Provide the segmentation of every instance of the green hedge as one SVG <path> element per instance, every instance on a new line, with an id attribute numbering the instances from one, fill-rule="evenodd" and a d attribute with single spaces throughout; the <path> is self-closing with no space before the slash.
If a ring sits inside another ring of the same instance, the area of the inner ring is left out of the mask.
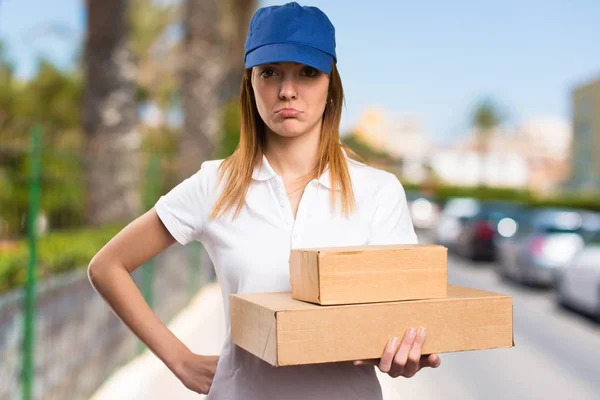
<path id="1" fill-rule="evenodd" d="M 42 280 L 46 277 L 77 268 L 86 267 L 95 253 L 119 231 L 121 227 L 112 226 L 99 229 L 83 229 L 51 233 L 39 239 L 37 277 Z M 28 260 L 28 252 L 26 240 L 22 240 L 0 251 L 0 293 L 23 285 L 26 279 Z"/>
<path id="2" fill-rule="evenodd" d="M 502 200 L 518 202 L 533 207 L 549 207 L 572 208 L 591 210 L 600 212 L 600 196 L 587 195 L 581 194 L 546 196 L 538 196 L 526 190 L 519 189 L 476 186 L 472 187 L 441 185 L 435 185 L 430 191 L 433 198 L 442 203 L 451 198 L 462 197 L 470 197 L 482 200 Z M 421 185 L 408 182 L 402 182 L 406 191 L 415 191 L 420 192 L 424 190 Z"/>
<path id="3" fill-rule="evenodd" d="M 548 207 L 571 208 L 590 210 L 600 212 L 600 197 L 586 196 L 556 196 L 558 197 L 535 198 L 531 199 L 528 203 L 530 206 L 537 207 Z"/>

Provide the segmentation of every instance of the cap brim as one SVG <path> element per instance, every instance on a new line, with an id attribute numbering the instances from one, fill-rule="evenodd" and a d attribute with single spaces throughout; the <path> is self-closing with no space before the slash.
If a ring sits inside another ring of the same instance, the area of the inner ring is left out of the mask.
<path id="1" fill-rule="evenodd" d="M 263 46 L 256 49 L 246 55 L 245 63 L 245 67 L 249 68 L 260 65 L 278 62 L 295 62 L 307 65 L 315 68 L 327 74 L 331 72 L 334 59 L 331 55 L 315 48 L 309 46 L 293 43 L 277 43 Z"/>

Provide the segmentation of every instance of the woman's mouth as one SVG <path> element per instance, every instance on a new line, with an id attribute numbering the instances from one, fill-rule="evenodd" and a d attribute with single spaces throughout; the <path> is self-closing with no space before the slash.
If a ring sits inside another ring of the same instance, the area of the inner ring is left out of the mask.
<path id="1" fill-rule="evenodd" d="M 299 115 L 302 112 L 298 110 L 293 108 L 282 108 L 275 113 L 285 118 L 295 117 Z"/>

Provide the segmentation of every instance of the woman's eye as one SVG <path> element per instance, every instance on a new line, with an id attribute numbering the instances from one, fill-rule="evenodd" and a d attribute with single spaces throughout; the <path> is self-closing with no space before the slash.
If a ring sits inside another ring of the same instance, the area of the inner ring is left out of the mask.
<path id="1" fill-rule="evenodd" d="M 269 77 L 274 75 L 274 70 L 270 68 L 265 68 L 260 71 L 261 78 L 262 77 Z"/>
<path id="2" fill-rule="evenodd" d="M 305 67 L 303 71 L 303 74 L 306 76 L 311 77 L 315 77 L 318 73 L 317 69 L 316 69 L 312 67 Z"/>

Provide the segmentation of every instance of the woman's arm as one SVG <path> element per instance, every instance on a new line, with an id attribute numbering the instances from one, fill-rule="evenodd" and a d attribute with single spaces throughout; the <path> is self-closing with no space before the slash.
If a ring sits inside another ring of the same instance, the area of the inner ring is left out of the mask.
<path id="1" fill-rule="evenodd" d="M 92 259 L 88 268 L 88 276 L 93 287 L 104 299 L 115 313 L 148 348 L 172 370 L 176 367 L 178 362 L 188 350 L 186 346 L 160 321 L 146 302 L 130 274 L 137 268 L 163 251 L 174 243 L 174 239 L 164 226 L 153 209 L 132 222 L 107 243 Z"/>
<path id="2" fill-rule="evenodd" d="M 198 355 L 190 351 L 158 318 L 147 303 L 131 277 L 132 272 L 176 242 L 184 245 L 195 240 L 202 240 L 204 228 L 204 219 L 208 212 L 207 197 L 209 182 L 215 173 L 217 164 L 206 162 L 197 173 L 181 182 L 157 201 L 156 206 L 132 222 L 107 243 L 92 259 L 88 268 L 88 274 L 91 284 L 128 328 L 167 366 L 188 389 L 203 394 L 209 393 L 219 357 Z"/>
<path id="3" fill-rule="evenodd" d="M 130 329 L 181 381 L 189 389 L 202 394 L 208 393 L 215 371 L 218 357 L 197 355 L 191 352 L 160 320 L 154 313 L 145 300 L 130 275 L 134 270 L 172 245 L 176 241 L 163 224 L 154 209 L 152 209 L 132 222 L 107 243 L 92 259 L 88 268 L 88 276 L 93 287 L 105 300 L 116 314 Z"/>

